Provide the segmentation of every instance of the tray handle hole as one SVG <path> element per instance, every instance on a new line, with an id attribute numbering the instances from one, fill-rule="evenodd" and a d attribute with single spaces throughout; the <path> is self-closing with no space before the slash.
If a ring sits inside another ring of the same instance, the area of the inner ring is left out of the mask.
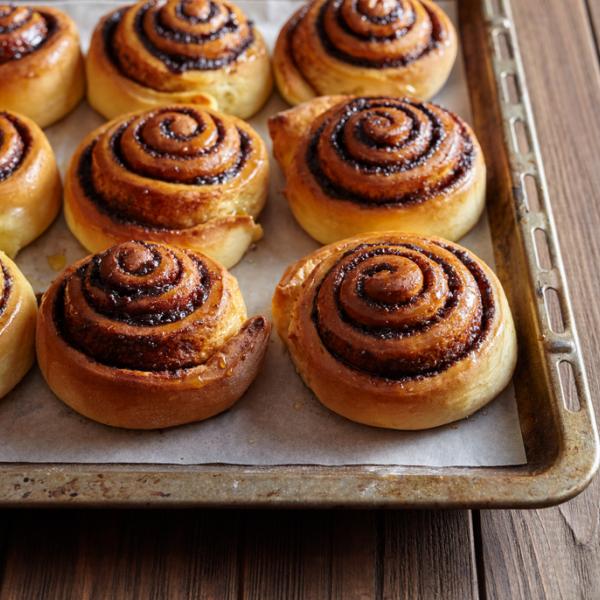
<path id="1" fill-rule="evenodd" d="M 546 311 L 550 328 L 552 332 L 560 334 L 565 332 L 565 326 L 559 293 L 555 288 L 549 287 L 544 290 L 544 296 Z"/>
<path id="2" fill-rule="evenodd" d="M 566 409 L 571 412 L 578 412 L 581 408 L 579 400 L 579 395 L 573 367 L 572 363 L 566 360 L 560 360 L 558 363 L 558 371 L 563 402 Z"/>
<path id="3" fill-rule="evenodd" d="M 513 144 L 517 152 L 523 154 L 530 152 L 531 146 L 527 127 L 523 119 L 515 119 L 512 123 Z"/>
<path id="4" fill-rule="evenodd" d="M 511 104 L 519 104 L 521 96 L 518 80 L 516 75 L 512 73 L 503 73 L 502 78 L 503 88 L 503 92 L 504 98 L 506 103 Z"/>
<path id="5" fill-rule="evenodd" d="M 525 174 L 522 178 L 522 182 L 524 190 L 528 209 L 532 212 L 538 212 L 540 209 L 540 196 L 536 178 L 533 174 Z"/>
<path id="6" fill-rule="evenodd" d="M 513 59 L 513 55 L 512 46 L 509 38 L 506 32 L 497 32 L 495 36 L 495 41 L 496 51 L 501 60 L 505 60 L 508 61 Z"/>
<path id="7" fill-rule="evenodd" d="M 553 267 L 551 256 L 549 248 L 547 235 L 545 231 L 539 227 L 533 230 L 534 243 L 538 267 L 543 270 L 551 270 Z"/>

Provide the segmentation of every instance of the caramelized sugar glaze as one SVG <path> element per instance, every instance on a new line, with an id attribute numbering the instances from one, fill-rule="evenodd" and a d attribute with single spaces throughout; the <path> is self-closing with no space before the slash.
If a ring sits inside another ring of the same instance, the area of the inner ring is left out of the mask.
<path id="1" fill-rule="evenodd" d="M 172 102 L 185 102 L 203 105 L 245 118 L 257 112 L 269 96 L 272 86 L 269 55 L 263 37 L 255 26 L 235 4 L 226 0 L 150 0 L 119 8 L 104 17 L 94 31 L 87 61 L 90 103 L 109 119 L 126 112 Z"/>
<path id="2" fill-rule="evenodd" d="M 322 96 L 270 118 L 269 125 L 275 155 L 286 177 L 285 195 L 297 220 L 310 235 L 322 243 L 328 243 L 363 232 L 392 230 L 407 231 L 457 240 L 473 227 L 481 215 L 485 201 L 486 168 L 482 151 L 472 130 L 458 115 L 436 104 L 404 98 L 380 97 Z"/>
<path id="3" fill-rule="evenodd" d="M 443 11 L 429 0 L 313 0 L 294 14 L 281 31 L 274 51 L 274 68 L 279 89 L 288 102 L 296 104 L 316 96 L 332 94 L 385 94 L 401 96 L 407 94 L 426 99 L 434 95 L 447 79 L 455 59 L 457 43 L 454 27 Z"/>
<path id="4" fill-rule="evenodd" d="M 397 429 L 421 429 L 441 425 L 468 416 L 498 395 L 511 379 L 516 359 L 516 337 L 509 307 L 500 283 L 488 266 L 466 249 L 446 240 L 395 232 L 354 237 L 323 247 L 289 267 L 276 289 L 273 299 L 273 317 L 279 333 L 288 348 L 299 373 L 323 404 L 349 419 L 366 424 Z"/>
<path id="5" fill-rule="evenodd" d="M 188 105 L 176 105 L 154 109 L 116 119 L 92 133 L 83 141 L 71 162 L 66 191 L 66 215 L 69 226 L 84 245 L 92 251 L 100 251 L 114 243 L 134 239 L 148 239 L 168 242 L 205 252 L 229 266 L 238 261 L 251 242 L 260 238 L 263 230 L 254 222 L 266 200 L 268 180 L 268 161 L 264 143 L 249 125 L 234 117 Z"/>
<path id="6" fill-rule="evenodd" d="M 149 429 L 202 420 L 225 410 L 240 398 L 256 376 L 268 343 L 270 325 L 263 316 L 247 317 L 245 305 L 236 280 L 220 265 L 206 256 L 183 249 L 144 241 L 129 241 L 89 257 L 68 268 L 50 287 L 42 299 L 37 332 L 37 346 L 40 368 L 52 390 L 67 404 L 82 414 L 100 422 L 120 427 Z"/>

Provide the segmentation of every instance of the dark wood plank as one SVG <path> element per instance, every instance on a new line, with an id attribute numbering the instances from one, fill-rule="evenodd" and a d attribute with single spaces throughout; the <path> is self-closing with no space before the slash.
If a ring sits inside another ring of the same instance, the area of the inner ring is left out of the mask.
<path id="1" fill-rule="evenodd" d="M 255 511 L 247 514 L 244 532 L 244 551 L 242 571 L 240 575 L 243 582 L 243 590 L 239 597 L 248 600 L 284 599 L 289 600 L 320 600 L 329 598 L 331 585 L 331 512 L 311 512 L 305 511 L 291 512 Z"/>
<path id="2" fill-rule="evenodd" d="M 333 514 L 332 537 L 331 600 L 368 600 L 381 598 L 381 579 L 383 571 L 383 513 L 373 512 L 344 511 Z"/>
<path id="3" fill-rule="evenodd" d="M 60 513 L 48 511 L 32 512 L 18 511 L 4 511 L 3 515 L 7 524 L 4 575 L 0 592 L 0 600 L 6 600 L 44 598 L 61 598 L 65 600 L 80 598 L 82 593 L 82 577 L 79 568 L 81 555 L 79 530 L 81 526 L 81 513 Z"/>
<path id="4" fill-rule="evenodd" d="M 593 399 L 600 398 L 600 371 L 595 368 L 600 352 L 600 304 L 591 300 L 600 294 L 600 282 L 598 278 L 600 211 L 598 200 L 600 177 L 597 158 L 600 154 L 598 101 L 600 97 L 600 69 L 585 0 L 548 0 L 541 5 L 535 0 L 513 0 L 512 4 L 529 85 L 569 283 L 590 381 Z M 482 565 L 487 598 L 597 598 L 600 575 L 600 481 L 597 477 L 588 490 L 573 501 L 558 508 L 536 511 L 481 511 Z M 589 4 L 597 20 L 600 8 L 593 0 Z"/>
<path id="5" fill-rule="evenodd" d="M 7 542 L 7 531 L 8 519 L 9 511 L 4 510 L 0 510 L 0 589 L 2 588 L 2 584 L 4 579 L 5 565 L 5 558 L 8 547 Z"/>
<path id="6" fill-rule="evenodd" d="M 432 511 L 397 511 L 384 514 L 384 543 L 382 593 L 383 600 L 394 600 L 400 598 L 442 598 L 446 600 L 465 600 L 478 597 L 477 576 L 472 550 L 473 531 L 467 511 L 436 512 Z"/>
<path id="7" fill-rule="evenodd" d="M 225 600 L 238 598 L 238 534 L 240 514 L 236 512 L 186 511 L 179 512 L 117 511 L 97 512 L 44 512 L 15 512 L 10 528 L 4 580 L 0 593 L 0 599 L 82 599 L 126 598 L 171 599 L 189 598 L 211 600 Z"/>

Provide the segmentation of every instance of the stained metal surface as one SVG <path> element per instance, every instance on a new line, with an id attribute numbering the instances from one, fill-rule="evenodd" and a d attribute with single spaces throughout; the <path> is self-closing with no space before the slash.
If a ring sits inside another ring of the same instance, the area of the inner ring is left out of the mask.
<path id="1" fill-rule="evenodd" d="M 65 465 L 0 464 L 0 505 L 182 506 L 395 507 L 536 507 L 561 503 L 584 489 L 598 467 L 598 439 L 589 389 L 574 321 L 520 53 L 508 0 L 463 0 L 460 4 L 460 26 L 476 130 L 484 149 L 490 172 L 488 206 L 499 274 L 510 300 L 519 333 L 520 356 L 514 379 L 521 427 L 529 461 L 525 466 L 494 468 L 453 468 L 350 466 L 346 467 L 294 466 L 259 467 L 232 465 L 171 466 L 167 465 Z"/>

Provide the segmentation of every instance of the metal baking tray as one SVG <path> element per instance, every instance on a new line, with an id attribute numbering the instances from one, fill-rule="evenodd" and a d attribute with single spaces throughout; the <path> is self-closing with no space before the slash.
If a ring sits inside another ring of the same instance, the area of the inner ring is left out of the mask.
<path id="1" fill-rule="evenodd" d="M 475 128 L 488 162 L 488 208 L 498 274 L 511 302 L 519 337 L 519 360 L 514 378 L 521 429 L 528 463 L 517 467 L 478 468 L 385 466 L 281 466 L 197 465 L 193 466 L 105 464 L 0 464 L 0 505 L 27 506 L 67 505 L 121 506 L 420 507 L 541 507 L 563 502 L 586 488 L 598 466 L 599 447 L 591 400 L 572 312 L 517 39 L 508 0 L 459 0 L 459 25 Z"/>

